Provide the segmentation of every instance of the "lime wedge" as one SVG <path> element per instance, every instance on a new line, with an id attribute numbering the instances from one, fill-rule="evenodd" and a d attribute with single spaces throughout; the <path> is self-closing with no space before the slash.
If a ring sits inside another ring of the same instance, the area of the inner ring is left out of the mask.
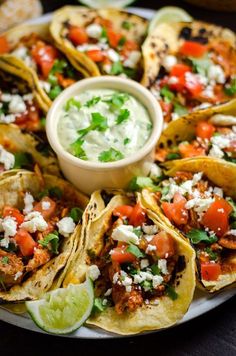
<path id="1" fill-rule="evenodd" d="M 84 323 L 91 313 L 93 306 L 94 298 L 93 283 L 89 278 L 82 284 L 77 284 L 75 285 L 71 284 L 66 288 L 60 288 L 45 294 L 43 298 L 39 300 L 26 302 L 26 308 L 34 322 L 42 329 L 47 332 L 55 334 L 67 334 L 72 332 L 79 328 Z"/>
<path id="2" fill-rule="evenodd" d="M 152 19 L 149 25 L 149 33 L 151 33 L 155 28 L 155 27 L 161 23 L 166 22 L 191 22 L 193 19 L 185 10 L 179 7 L 171 6 L 165 6 L 167 7 L 163 7 L 159 10 L 156 13 Z"/>
<path id="3" fill-rule="evenodd" d="M 103 8 L 107 7 L 116 8 L 121 8 L 127 6 L 135 1 L 136 0 L 115 0 L 117 1 L 111 0 L 80 0 L 79 2 L 89 7 L 94 8 Z"/>

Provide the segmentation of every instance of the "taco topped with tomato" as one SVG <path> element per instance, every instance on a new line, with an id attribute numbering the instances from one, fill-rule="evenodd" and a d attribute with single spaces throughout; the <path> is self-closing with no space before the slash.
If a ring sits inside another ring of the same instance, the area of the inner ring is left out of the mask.
<path id="1" fill-rule="evenodd" d="M 236 96 L 236 71 L 235 60 L 236 62 L 235 34 L 229 30 L 209 24 L 195 21 L 189 24 L 183 23 L 160 24 L 148 37 L 143 45 L 144 67 L 144 76 L 142 80 L 143 84 L 150 89 L 159 102 L 164 113 L 165 123 L 170 121 L 194 111 L 202 109 L 228 101 Z"/>
<path id="2" fill-rule="evenodd" d="M 141 58 L 141 46 L 147 27 L 147 21 L 139 16 L 115 9 L 108 9 L 94 10 L 81 7 L 66 6 L 55 13 L 51 26 L 51 32 L 56 42 L 65 52 L 69 53 L 83 66 L 88 70 L 91 75 L 107 74 L 112 75 L 120 75 L 134 79 L 139 79 L 142 73 Z"/>
<path id="3" fill-rule="evenodd" d="M 0 181 L 0 191 L 1 195 L 0 204 L 1 217 L 0 222 L 0 298 L 4 301 L 21 301 L 27 299 L 36 299 L 50 288 L 56 277 L 65 266 L 79 240 L 80 227 L 76 226 L 80 219 L 87 200 L 83 195 L 75 190 L 69 183 L 50 175 L 38 176 L 33 173 L 23 171 Z"/>
<path id="4" fill-rule="evenodd" d="M 235 225 L 236 221 L 235 188 L 235 182 L 231 189 L 232 195 L 226 192 L 223 181 L 224 171 L 222 173 L 222 177 L 221 185 L 218 186 L 208 179 L 210 170 L 215 169 L 212 166 L 207 168 L 197 161 L 191 163 L 181 164 L 168 172 L 171 177 L 162 181 L 158 187 L 158 192 L 154 195 L 159 207 L 156 207 L 159 217 L 168 224 L 173 224 L 190 242 L 195 249 L 199 278 L 203 286 L 211 292 L 214 292 L 235 282 L 236 280 L 236 234 Z M 206 175 L 201 172 L 197 174 L 197 167 L 205 171 Z M 217 169 L 210 174 L 217 175 Z M 181 168 L 186 169 L 186 171 L 182 171 Z"/>
<path id="5" fill-rule="evenodd" d="M 78 258 L 74 260 L 74 267 L 67 278 L 67 283 L 83 282 L 86 272 L 94 282 L 95 303 L 94 312 L 87 322 L 100 327 L 109 331 L 127 335 L 141 332 L 145 330 L 153 330 L 167 327 L 176 323 L 186 312 L 193 295 L 195 283 L 194 254 L 192 248 L 173 231 L 166 226 L 158 222 L 156 216 L 150 209 L 146 209 L 142 204 L 141 197 L 127 196 L 120 192 L 112 197 L 108 205 L 104 207 L 96 217 L 91 217 L 85 233 L 85 239 L 83 249 Z M 104 193 L 95 192 L 91 198 L 88 214 L 92 214 L 95 207 L 103 199 Z"/>
<path id="6" fill-rule="evenodd" d="M 3 59 L 16 68 L 13 68 L 13 73 L 19 71 L 23 67 L 26 71 L 30 69 L 33 73 L 36 87 L 47 105 L 49 106 L 54 99 L 66 88 L 82 78 L 81 72 L 80 72 L 73 67 L 68 58 L 59 51 L 54 44 L 50 36 L 48 26 L 47 24 L 43 25 L 25 25 L 17 27 L 5 33 L 2 37 L 6 40 L 7 45 Z"/>

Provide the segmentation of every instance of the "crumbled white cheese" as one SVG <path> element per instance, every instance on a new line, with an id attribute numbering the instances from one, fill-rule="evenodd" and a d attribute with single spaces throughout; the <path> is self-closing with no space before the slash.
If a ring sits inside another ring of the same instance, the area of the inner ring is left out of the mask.
<path id="1" fill-rule="evenodd" d="M 178 119 L 180 116 L 178 113 L 173 112 L 172 114 L 171 112 L 171 120 L 173 120 L 173 121 Z"/>
<path id="2" fill-rule="evenodd" d="M 99 39 L 102 33 L 102 28 L 99 24 L 93 23 L 92 24 L 86 27 L 86 32 L 88 36 L 92 38 Z"/>
<path id="3" fill-rule="evenodd" d="M 15 156 L 11 153 L 7 151 L 0 145 L 0 163 L 2 163 L 4 167 L 5 170 L 9 170 L 12 169 L 15 163 Z"/>
<path id="4" fill-rule="evenodd" d="M 147 225 L 143 224 L 142 227 L 143 232 L 148 235 L 155 235 L 158 231 L 158 227 L 155 225 Z"/>
<path id="5" fill-rule="evenodd" d="M 65 217 L 61 219 L 57 224 L 59 231 L 59 233 L 65 237 L 68 237 L 74 230 L 76 226 L 72 218 L 70 217 Z"/>
<path id="6" fill-rule="evenodd" d="M 104 296 L 110 296 L 112 292 L 112 288 L 108 289 L 104 294 Z"/>
<path id="7" fill-rule="evenodd" d="M 97 265 L 91 265 L 88 270 L 88 276 L 94 281 L 98 279 L 101 273 L 100 272 L 99 267 L 98 269 Z"/>
<path id="8" fill-rule="evenodd" d="M 214 96 L 214 87 L 210 85 L 209 85 L 202 91 L 202 95 L 203 95 L 208 98 L 213 98 Z"/>
<path id="9" fill-rule="evenodd" d="M 45 210 L 49 210 L 51 206 L 51 203 L 48 201 L 42 201 L 42 209 Z"/>
<path id="10" fill-rule="evenodd" d="M 1 96 L 1 101 L 4 102 L 10 102 L 12 98 L 12 95 L 7 93 L 3 93 Z"/>
<path id="11" fill-rule="evenodd" d="M 224 153 L 218 146 L 213 144 L 208 154 L 208 156 L 216 158 L 222 158 L 224 157 Z"/>
<path id="12" fill-rule="evenodd" d="M 179 80 L 176 76 L 171 76 L 168 81 L 168 85 L 169 83 L 170 85 L 172 84 L 176 84 L 180 81 Z"/>
<path id="13" fill-rule="evenodd" d="M 41 88 L 42 89 L 47 93 L 49 93 L 51 89 L 51 84 L 48 82 L 41 80 L 39 80 L 39 85 Z"/>
<path id="14" fill-rule="evenodd" d="M 19 95 L 12 95 L 12 98 L 9 104 L 9 112 L 13 114 L 24 113 L 26 110 L 26 105 L 23 100 L 21 96 Z"/>
<path id="15" fill-rule="evenodd" d="M 222 189 L 218 187 L 214 187 L 213 192 L 215 194 L 221 197 L 223 197 L 223 190 Z"/>
<path id="16" fill-rule="evenodd" d="M 171 55 L 166 55 L 168 56 L 165 56 L 162 62 L 163 67 L 165 68 L 167 72 L 170 72 L 173 66 L 177 64 L 177 58 L 175 56 Z"/>
<path id="17" fill-rule="evenodd" d="M 225 75 L 223 70 L 221 66 L 219 65 L 211 65 L 208 70 L 208 78 L 211 79 L 209 80 L 220 84 L 224 84 L 226 79 L 225 80 Z"/>
<path id="18" fill-rule="evenodd" d="M 148 259 L 142 259 L 140 262 L 140 268 L 143 269 L 149 266 L 149 262 Z"/>
<path id="19" fill-rule="evenodd" d="M 1 223 L 3 231 L 4 231 L 4 238 L 13 237 L 17 232 L 17 224 L 16 219 L 10 216 L 6 216 L 2 221 Z"/>
<path id="20" fill-rule="evenodd" d="M 148 245 L 145 252 L 148 254 L 148 253 L 156 250 L 156 246 L 148 244 Z"/>
<path id="21" fill-rule="evenodd" d="M 141 57 L 141 55 L 140 51 L 133 51 L 131 52 L 130 52 L 129 56 L 123 63 L 124 66 L 130 68 L 134 69 L 137 65 L 137 64 L 139 61 Z"/>
<path id="22" fill-rule="evenodd" d="M 158 275 L 154 275 L 156 276 L 153 276 L 153 282 L 152 280 L 153 287 L 154 289 L 160 285 L 161 285 L 161 284 L 163 281 L 163 277 Z"/>
<path id="23" fill-rule="evenodd" d="M 116 62 L 119 61 L 120 57 L 118 53 L 113 49 L 109 48 L 111 49 L 108 49 L 107 53 L 108 57 L 112 62 Z"/>
<path id="24" fill-rule="evenodd" d="M 37 231 L 41 231 L 41 232 L 47 229 L 48 225 L 46 221 L 45 221 L 43 217 L 39 212 L 35 211 L 36 212 L 31 212 L 27 215 L 26 216 L 24 222 L 19 226 L 24 229 L 31 233 L 33 233 Z"/>
<path id="25" fill-rule="evenodd" d="M 121 225 L 114 229 L 111 236 L 113 240 L 120 241 L 128 243 L 139 244 L 139 239 L 137 235 L 133 232 L 133 226 L 129 225 Z"/>
<path id="26" fill-rule="evenodd" d="M 116 284 L 118 282 L 119 278 L 119 272 L 116 272 L 113 276 L 113 284 Z"/>
<path id="27" fill-rule="evenodd" d="M 34 199 L 32 195 L 30 193 L 26 192 L 24 196 L 24 202 L 25 206 L 23 212 L 25 214 L 29 214 L 33 209 L 33 205 Z"/>
<path id="28" fill-rule="evenodd" d="M 217 146 L 221 149 L 223 149 L 229 147 L 230 143 L 230 138 L 228 136 L 224 135 L 215 135 L 217 136 L 213 136 L 210 141 L 211 141 L 212 144 Z"/>
<path id="29" fill-rule="evenodd" d="M 111 64 L 105 64 L 103 65 L 103 69 L 106 73 L 110 74 L 112 68 Z"/>
<path id="30" fill-rule="evenodd" d="M 6 248 L 8 248 L 10 241 L 9 237 L 4 237 L 4 238 L 0 240 L 0 246 Z"/>
<path id="31" fill-rule="evenodd" d="M 236 229 L 232 229 L 230 230 L 225 234 L 228 235 L 236 236 Z"/>
<path id="32" fill-rule="evenodd" d="M 16 115 L 11 114 L 7 115 L 1 114 L 0 117 L 0 122 L 2 123 L 9 124 L 15 122 L 16 117 L 14 116 Z"/>
<path id="33" fill-rule="evenodd" d="M 156 164 L 155 163 L 151 164 L 149 175 L 151 179 L 155 180 L 156 179 L 162 175 L 162 171 L 160 167 Z"/>
<path id="34" fill-rule="evenodd" d="M 15 281 L 20 278 L 23 274 L 23 272 L 19 271 L 14 275 L 14 279 Z"/>
<path id="35" fill-rule="evenodd" d="M 100 47 L 98 45 L 92 44 L 85 44 L 87 43 L 80 45 L 76 47 L 77 50 L 81 52 L 84 52 L 92 50 L 100 50 Z"/>
<path id="36" fill-rule="evenodd" d="M 160 269 L 161 273 L 165 275 L 168 274 L 167 264 L 167 260 L 165 259 L 159 259 L 158 262 L 158 268 Z"/>

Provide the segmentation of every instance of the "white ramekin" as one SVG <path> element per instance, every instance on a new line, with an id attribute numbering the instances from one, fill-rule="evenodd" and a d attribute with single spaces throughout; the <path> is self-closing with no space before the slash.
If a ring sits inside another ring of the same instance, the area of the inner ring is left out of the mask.
<path id="1" fill-rule="evenodd" d="M 65 177 L 79 189 L 86 194 L 90 194 L 95 190 L 103 188 L 125 188 L 129 182 L 133 177 L 138 175 L 145 176 L 149 173 L 150 167 L 154 160 L 154 154 L 155 146 L 160 136 L 162 130 L 163 120 L 162 112 L 160 106 L 154 97 L 148 90 L 138 83 L 132 80 L 119 77 L 109 76 L 101 76 L 92 78 L 84 79 L 76 83 L 65 90 L 57 97 L 48 113 L 46 121 L 46 132 L 50 144 L 57 155 L 61 169 Z M 90 89 L 98 89 L 100 88 L 113 89 L 129 93 L 138 99 L 147 109 L 153 124 L 152 132 L 146 144 L 139 150 L 131 156 L 115 162 L 104 163 L 85 161 L 75 157 L 64 149 L 59 140 L 57 130 L 60 113 L 68 99 Z"/>

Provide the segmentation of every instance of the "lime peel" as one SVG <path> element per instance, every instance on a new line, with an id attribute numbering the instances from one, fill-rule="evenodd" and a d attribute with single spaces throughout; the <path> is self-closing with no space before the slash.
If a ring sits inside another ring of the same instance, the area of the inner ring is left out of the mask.
<path id="1" fill-rule="evenodd" d="M 71 284 L 66 288 L 60 288 L 45 294 L 43 298 L 39 300 L 26 302 L 26 308 L 32 319 L 40 328 L 47 332 L 55 334 L 68 334 L 78 329 L 86 320 L 90 315 L 93 307 L 94 297 L 93 282 L 89 278 L 82 284 Z"/>

